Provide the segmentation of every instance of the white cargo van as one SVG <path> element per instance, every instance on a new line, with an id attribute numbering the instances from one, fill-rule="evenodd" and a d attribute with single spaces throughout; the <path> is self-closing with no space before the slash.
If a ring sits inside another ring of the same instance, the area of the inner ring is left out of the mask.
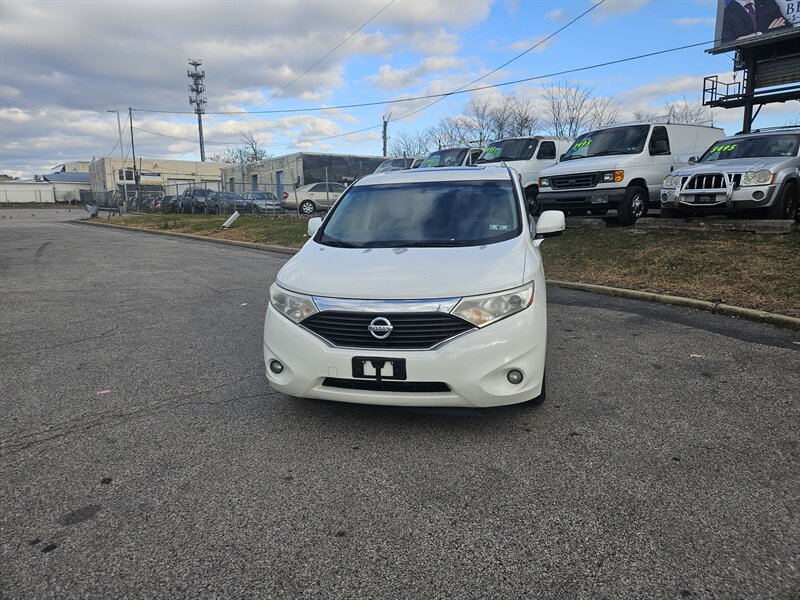
<path id="1" fill-rule="evenodd" d="M 674 169 L 686 165 L 691 157 L 701 154 L 715 141 L 725 134 L 722 130 L 714 127 L 664 122 L 638 122 L 611 126 L 583 134 L 575 140 L 557 164 L 542 171 L 539 175 L 538 209 L 543 210 L 554 209 L 584 213 L 603 214 L 612 208 L 617 209 L 618 219 L 623 224 L 629 225 L 646 214 L 650 203 L 658 207 L 662 181 Z"/>
<path id="2" fill-rule="evenodd" d="M 512 167 L 519 175 L 526 199 L 532 211 L 536 210 L 536 198 L 539 191 L 538 184 L 538 179 L 540 171 L 556 163 L 558 156 L 569 149 L 573 138 L 535 136 L 506 138 L 490 143 L 474 164 L 490 166 L 492 165 Z"/>

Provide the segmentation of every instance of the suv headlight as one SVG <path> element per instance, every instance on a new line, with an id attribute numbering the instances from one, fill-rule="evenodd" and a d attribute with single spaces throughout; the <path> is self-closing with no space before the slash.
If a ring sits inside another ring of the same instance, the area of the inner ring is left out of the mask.
<path id="1" fill-rule="evenodd" d="M 672 175 L 668 175 L 664 180 L 662 186 L 664 188 L 676 188 L 679 181 L 680 181 L 680 177 L 677 177 Z"/>
<path id="2" fill-rule="evenodd" d="M 741 185 L 762 185 L 771 184 L 774 179 L 774 175 L 770 170 L 766 169 L 755 172 L 749 171 L 744 173 L 741 181 Z"/>
<path id="3" fill-rule="evenodd" d="M 534 295 L 534 283 L 531 282 L 517 288 L 486 295 L 462 298 L 450 313 L 467 321 L 481 327 L 519 312 L 529 307 L 532 303 Z"/>
<path id="4" fill-rule="evenodd" d="M 273 283 L 269 290 L 270 294 L 270 303 L 277 311 L 291 320 L 296 324 L 319 311 L 311 297 L 288 291 L 280 287 L 277 283 Z"/>

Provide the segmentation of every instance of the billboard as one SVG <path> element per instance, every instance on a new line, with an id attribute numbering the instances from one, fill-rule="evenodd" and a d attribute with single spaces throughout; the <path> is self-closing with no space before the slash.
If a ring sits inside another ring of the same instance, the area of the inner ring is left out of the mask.
<path id="1" fill-rule="evenodd" d="M 714 50 L 724 50 L 758 44 L 778 39 L 787 34 L 800 30 L 800 0 L 717 0 L 716 30 Z"/>

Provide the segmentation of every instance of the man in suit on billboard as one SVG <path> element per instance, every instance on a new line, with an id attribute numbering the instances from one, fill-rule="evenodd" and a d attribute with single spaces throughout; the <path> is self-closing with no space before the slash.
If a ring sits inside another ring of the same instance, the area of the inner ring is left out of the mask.
<path id="1" fill-rule="evenodd" d="M 791 27 L 784 17 L 775 0 L 722 0 L 724 4 L 722 35 L 722 43 L 729 43 L 735 40 L 748 38 L 774 31 L 778 29 Z"/>

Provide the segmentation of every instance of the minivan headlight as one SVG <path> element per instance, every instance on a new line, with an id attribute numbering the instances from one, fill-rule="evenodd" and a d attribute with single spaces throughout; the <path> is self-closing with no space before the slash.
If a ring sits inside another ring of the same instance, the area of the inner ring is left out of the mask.
<path id="1" fill-rule="evenodd" d="M 480 296 L 463 297 L 451 312 L 455 316 L 459 317 L 479 327 L 484 326 L 524 310 L 532 304 L 534 293 L 534 284 L 533 281 L 517 288 Z"/>
<path id="2" fill-rule="evenodd" d="M 741 185 L 763 185 L 772 183 L 774 176 L 770 170 L 766 169 L 755 172 L 749 171 L 744 173 L 741 181 Z"/>
<path id="3" fill-rule="evenodd" d="M 280 287 L 277 283 L 273 283 L 269 290 L 270 294 L 270 302 L 274 309 L 294 322 L 298 323 L 319 311 L 311 297 L 288 291 Z"/>

